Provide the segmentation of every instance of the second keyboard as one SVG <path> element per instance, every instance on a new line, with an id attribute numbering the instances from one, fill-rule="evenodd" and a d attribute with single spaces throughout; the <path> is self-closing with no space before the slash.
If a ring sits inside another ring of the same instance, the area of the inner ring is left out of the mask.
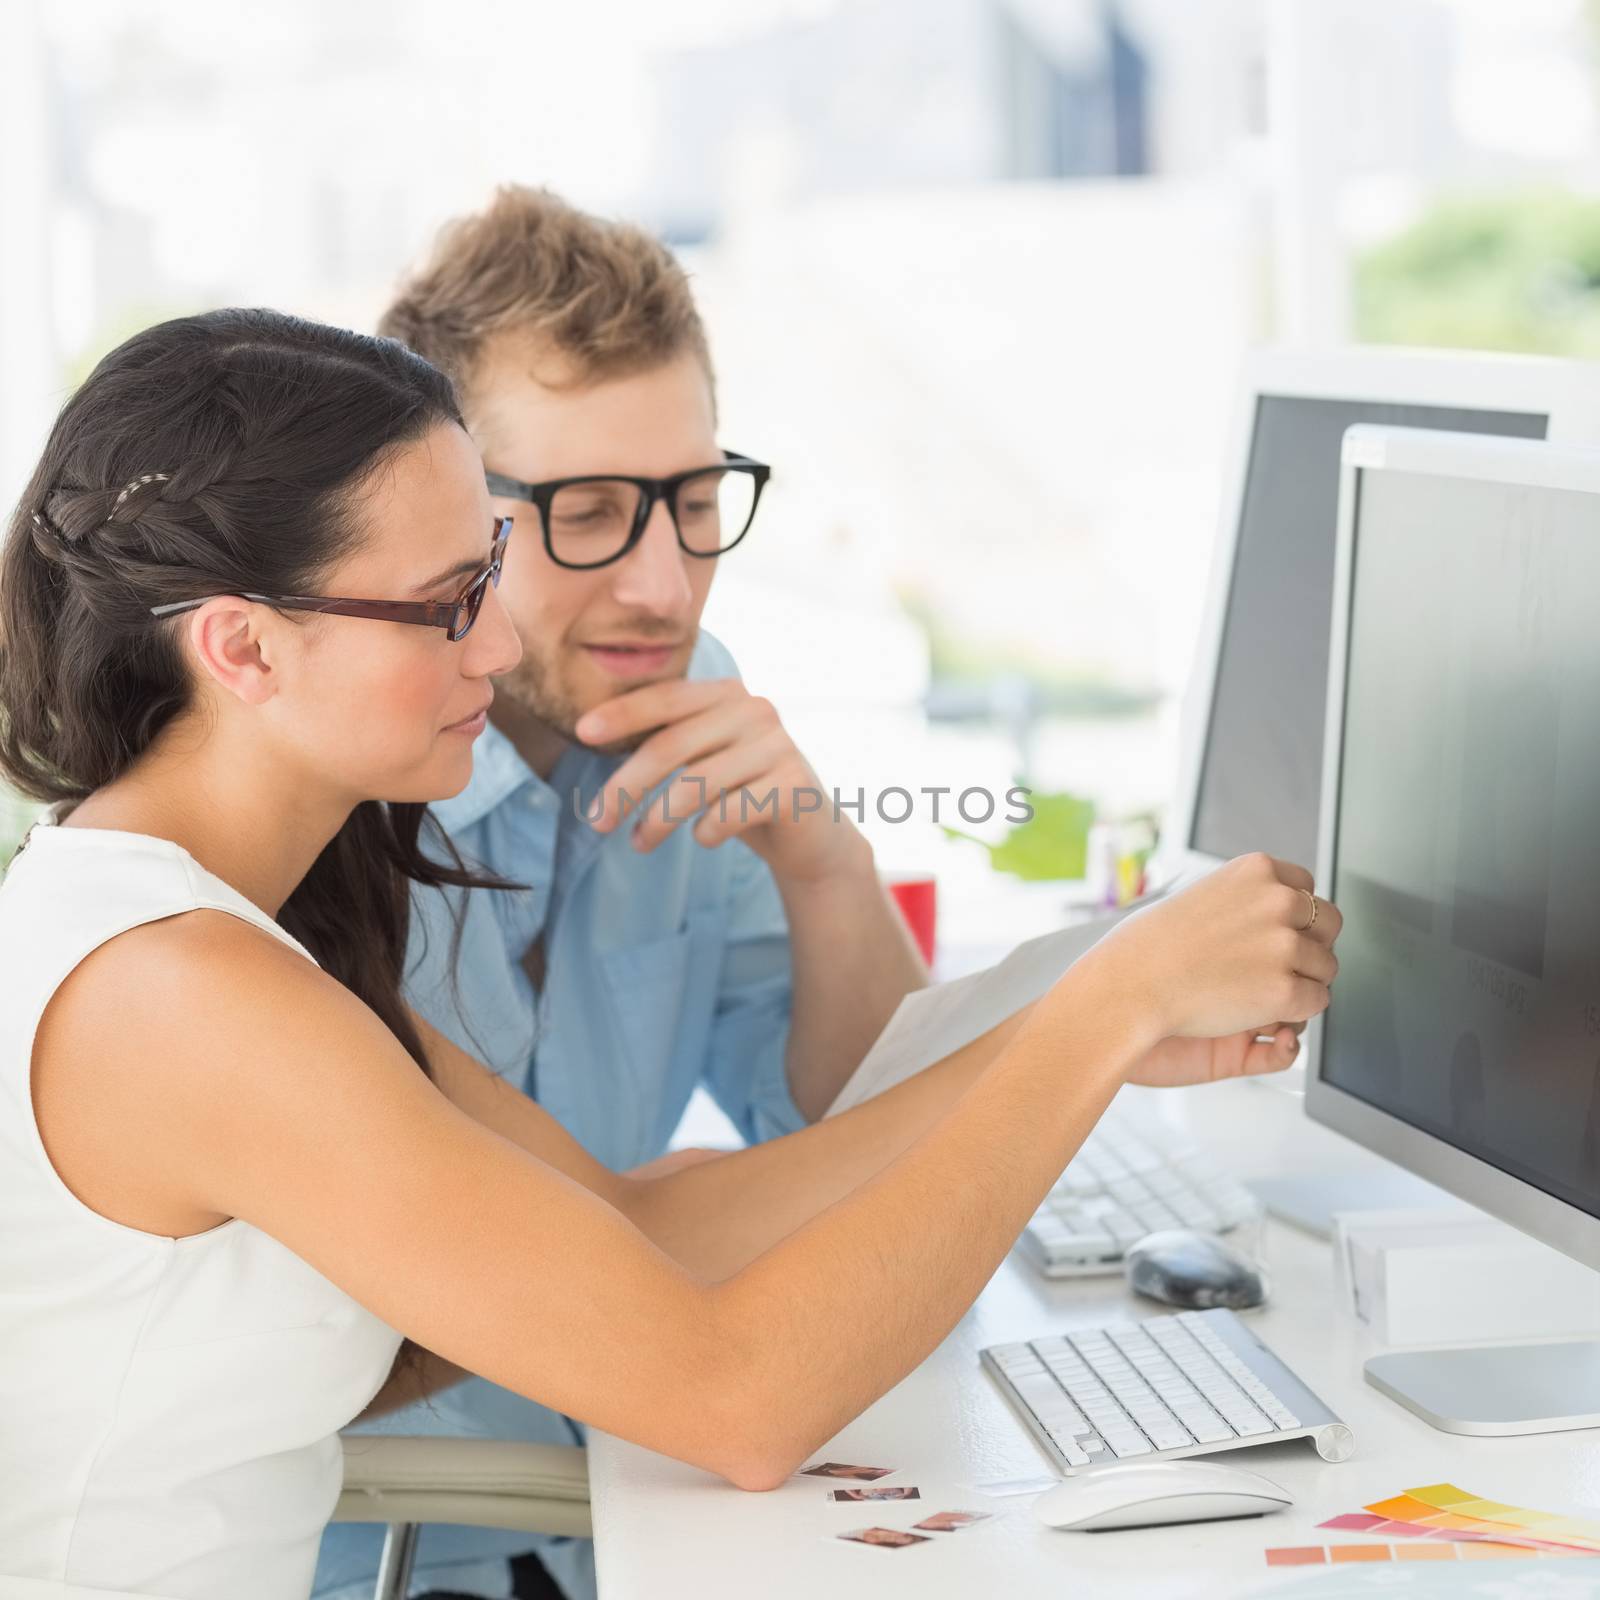
<path id="1" fill-rule="evenodd" d="M 1222 1234 L 1259 1216 L 1259 1205 L 1252 1194 L 1192 1143 L 1107 1118 L 1091 1134 L 1036 1213 L 1021 1238 L 1022 1250 L 1043 1274 L 1051 1277 L 1117 1273 L 1126 1250 L 1147 1234 L 1163 1229 L 1190 1228 Z"/>

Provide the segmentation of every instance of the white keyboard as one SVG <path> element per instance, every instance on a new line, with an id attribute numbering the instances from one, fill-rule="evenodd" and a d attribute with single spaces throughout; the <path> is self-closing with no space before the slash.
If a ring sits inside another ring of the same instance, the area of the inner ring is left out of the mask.
<path id="1" fill-rule="evenodd" d="M 1252 1194 L 1193 1144 L 1108 1119 L 1092 1132 L 1026 1228 L 1021 1241 L 1025 1255 L 1048 1277 L 1119 1273 L 1125 1251 L 1145 1235 L 1162 1229 L 1186 1228 L 1222 1234 L 1257 1216 L 1260 1207 Z"/>
<path id="2" fill-rule="evenodd" d="M 984 1349 L 980 1358 L 1040 1445 L 1066 1475 L 1131 1458 L 1179 1457 L 1308 1436 L 1323 1459 L 1342 1462 L 1355 1452 L 1353 1432 L 1228 1310 L 1208 1310 L 1063 1333 Z"/>

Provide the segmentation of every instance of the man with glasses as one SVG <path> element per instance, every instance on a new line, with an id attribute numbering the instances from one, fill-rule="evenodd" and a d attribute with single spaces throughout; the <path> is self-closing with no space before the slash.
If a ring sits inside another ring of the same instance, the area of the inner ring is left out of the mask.
<path id="1" fill-rule="evenodd" d="M 524 889 L 417 896 L 408 977 L 411 999 L 434 1024 L 548 1109 L 595 1155 L 619 1171 L 659 1161 L 693 1091 L 703 1084 L 748 1141 L 777 1136 L 821 1115 L 904 995 L 927 977 L 857 828 L 813 795 L 827 792 L 768 702 L 746 691 L 726 650 L 698 625 L 719 560 L 752 534 L 769 467 L 720 446 L 708 342 L 683 273 L 669 253 L 640 229 L 587 217 L 547 193 L 507 187 L 483 213 L 454 222 L 379 325 L 452 374 L 483 457 L 496 510 L 517 522 L 498 590 L 525 646 L 521 665 L 502 681 L 465 792 L 432 808 L 462 854 Z M 426 1528 L 419 1543 L 413 1594 L 582 1598 L 594 1589 L 591 1544 L 477 1530 Z M 582 1443 L 574 1423 L 474 1378 L 373 1423 L 386 1430 Z M 317 1596 L 366 1600 L 377 1568 L 381 1529 L 336 1524 L 324 1541 Z M 422 1364 L 430 1389 L 458 1376 L 429 1357 Z M 400 1374 L 374 1409 L 411 1397 Z"/>

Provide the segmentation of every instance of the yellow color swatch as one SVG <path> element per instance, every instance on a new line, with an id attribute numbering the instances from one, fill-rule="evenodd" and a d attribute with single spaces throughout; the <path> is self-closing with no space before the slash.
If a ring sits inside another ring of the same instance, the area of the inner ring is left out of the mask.
<path id="1" fill-rule="evenodd" d="M 1454 1485 L 1443 1483 L 1413 1488 L 1363 1508 L 1376 1515 L 1448 1531 L 1535 1538 L 1600 1553 L 1600 1521 L 1519 1507 L 1478 1497 Z"/>

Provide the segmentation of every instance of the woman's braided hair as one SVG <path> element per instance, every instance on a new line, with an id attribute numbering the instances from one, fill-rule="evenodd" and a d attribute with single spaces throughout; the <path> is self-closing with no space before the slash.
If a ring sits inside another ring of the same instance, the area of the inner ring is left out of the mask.
<path id="1" fill-rule="evenodd" d="M 218 594 L 313 592 L 326 570 L 367 535 L 356 514 L 356 491 L 398 450 L 436 426 L 461 422 L 453 387 L 434 367 L 396 343 L 264 310 L 224 310 L 162 323 L 133 337 L 104 358 L 61 410 L 0 550 L 0 774 L 21 792 L 41 800 L 79 800 L 126 772 L 192 701 L 194 689 L 175 627 L 153 618 L 151 607 Z M 401 995 L 412 883 L 470 886 L 494 882 L 467 872 L 439 828 L 430 833 L 431 854 L 419 846 L 427 807 L 369 801 L 358 806 L 283 906 L 277 919 L 335 976 L 377 1013 L 426 1072 L 426 1055 Z"/>

